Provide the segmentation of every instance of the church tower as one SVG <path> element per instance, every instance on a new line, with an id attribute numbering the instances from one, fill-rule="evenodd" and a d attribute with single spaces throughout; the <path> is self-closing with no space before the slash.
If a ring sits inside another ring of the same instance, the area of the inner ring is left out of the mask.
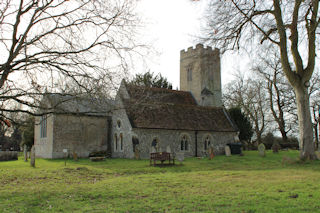
<path id="1" fill-rule="evenodd" d="M 221 77 L 220 64 L 220 54 L 219 49 L 214 49 L 213 51 L 211 47 L 204 48 L 203 44 L 197 44 L 195 50 L 193 47 L 189 47 L 186 51 L 181 49 L 180 56 L 180 90 L 193 92 L 192 93 L 199 104 L 203 106 L 207 106 L 222 107 Z"/>

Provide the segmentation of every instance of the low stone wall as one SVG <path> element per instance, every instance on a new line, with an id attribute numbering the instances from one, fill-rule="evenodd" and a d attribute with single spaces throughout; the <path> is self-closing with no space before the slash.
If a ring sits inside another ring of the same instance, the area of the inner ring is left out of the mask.
<path id="1" fill-rule="evenodd" d="M 18 152 L 14 151 L 0 151 L 0 161 L 5 161 L 14 160 L 18 160 Z"/>

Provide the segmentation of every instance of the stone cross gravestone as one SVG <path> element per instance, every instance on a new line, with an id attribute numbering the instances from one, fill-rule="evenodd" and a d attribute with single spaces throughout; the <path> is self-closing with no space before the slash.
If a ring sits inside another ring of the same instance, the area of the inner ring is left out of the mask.
<path id="1" fill-rule="evenodd" d="M 181 164 L 184 160 L 184 153 L 182 152 L 178 152 L 180 153 L 176 153 L 176 158 Z"/>
<path id="2" fill-rule="evenodd" d="M 258 148 L 259 154 L 261 157 L 265 157 L 266 156 L 265 149 L 265 145 L 262 143 L 258 145 Z"/>
<path id="3" fill-rule="evenodd" d="M 225 146 L 225 155 L 227 156 L 231 156 L 231 151 L 229 146 L 227 146 L 229 145 Z"/>
<path id="4" fill-rule="evenodd" d="M 34 144 L 31 149 L 31 151 L 30 158 L 31 156 L 30 165 L 33 167 L 35 167 L 35 149 Z"/>
<path id="5" fill-rule="evenodd" d="M 27 149 L 27 145 L 25 144 L 24 144 L 24 161 L 27 162 L 28 160 L 28 156 L 27 151 L 28 153 Z"/>

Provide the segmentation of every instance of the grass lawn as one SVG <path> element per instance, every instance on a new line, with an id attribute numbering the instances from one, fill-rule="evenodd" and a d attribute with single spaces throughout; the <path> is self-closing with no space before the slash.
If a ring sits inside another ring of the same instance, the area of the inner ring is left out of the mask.
<path id="1" fill-rule="evenodd" d="M 67 166 L 64 166 L 64 160 L 52 160 L 36 159 L 36 168 L 31 168 L 29 162 L 24 162 L 21 157 L 18 161 L 0 162 L 0 212 L 139 212 L 320 212 L 320 161 L 311 162 L 281 163 L 283 156 L 298 157 L 298 151 L 283 151 L 278 154 L 268 152 L 265 158 L 259 157 L 257 151 L 244 152 L 245 156 L 216 156 L 213 160 L 192 158 L 186 159 L 183 164 L 169 167 L 149 167 L 149 160 L 108 159 L 102 162 L 91 162 L 87 159 L 82 159 L 76 162 L 72 160 L 67 160 Z"/>

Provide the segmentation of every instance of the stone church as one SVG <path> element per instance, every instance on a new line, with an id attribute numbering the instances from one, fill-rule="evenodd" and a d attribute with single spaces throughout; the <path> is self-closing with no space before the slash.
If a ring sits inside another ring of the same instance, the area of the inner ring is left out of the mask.
<path id="1" fill-rule="evenodd" d="M 57 104 L 61 97 L 48 97 L 45 102 L 49 106 L 56 109 L 55 113 L 49 114 L 36 118 L 35 131 L 35 147 L 37 156 L 45 158 L 61 158 L 65 155 L 63 151 L 68 150 L 69 154 L 75 152 L 80 157 L 88 157 L 91 152 L 106 151 L 114 158 L 134 158 L 135 152 L 138 152 L 141 158 L 149 158 L 151 150 L 160 152 L 169 149 L 174 153 L 183 152 L 186 157 L 199 156 L 207 156 L 210 145 L 214 148 L 215 154 L 223 154 L 225 145 L 234 142 L 237 137 L 238 129 L 229 116 L 222 103 L 220 58 L 220 50 L 198 44 L 195 48 L 191 47 L 180 52 L 180 90 L 175 90 L 137 86 L 129 84 L 123 80 L 117 93 L 115 100 L 100 100 L 99 104 L 89 100 L 74 99 L 63 97 L 64 101 Z"/>

